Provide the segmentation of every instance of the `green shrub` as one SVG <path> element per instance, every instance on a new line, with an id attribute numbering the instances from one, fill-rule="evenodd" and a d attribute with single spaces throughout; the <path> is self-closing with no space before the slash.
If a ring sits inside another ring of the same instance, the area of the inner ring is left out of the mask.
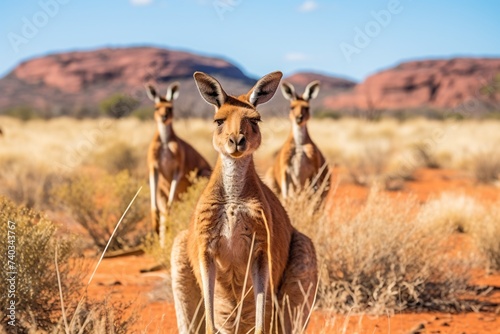
<path id="1" fill-rule="evenodd" d="M 64 207 L 68 209 L 80 225 L 85 228 L 97 247 L 103 249 L 107 243 L 118 221 L 141 185 L 139 182 L 130 177 L 128 171 L 122 171 L 115 175 L 89 175 L 81 173 L 73 176 L 69 181 L 55 189 L 54 195 Z M 139 245 L 146 232 L 142 227 L 146 215 L 150 212 L 148 202 L 148 189 L 144 187 L 125 217 L 110 244 L 109 251 L 125 249 Z"/>
<path id="2" fill-rule="evenodd" d="M 154 115 L 153 110 L 151 107 L 142 107 L 135 109 L 131 114 L 131 116 L 135 117 L 141 120 L 141 121 L 152 120 Z"/>
<path id="3" fill-rule="evenodd" d="M 336 110 L 322 109 L 321 109 L 314 112 L 314 118 L 320 119 L 324 119 L 327 118 L 337 120 L 341 118 L 343 116 L 341 112 Z"/>
<path id="4" fill-rule="evenodd" d="M 18 207 L 4 197 L 0 197 L 0 229 L 2 237 L 0 241 L 1 252 L 4 256 L 3 267 L 0 276 L 5 288 L 9 278 L 14 277 L 15 297 L 10 298 L 6 290 L 0 296 L 0 302 L 4 307 L 4 311 L 11 300 L 15 300 L 15 312 L 17 333 L 27 333 L 29 328 L 35 327 L 47 330 L 56 324 L 60 318 L 61 311 L 57 276 L 55 266 L 55 251 L 58 247 L 57 258 L 62 286 L 63 299 L 69 300 L 74 299 L 80 291 L 82 284 L 82 278 L 81 264 L 71 257 L 76 255 L 74 239 L 58 236 L 56 226 L 50 221 L 39 213 L 22 207 Z M 3 311 L 2 326 L 10 320 Z M 8 272 L 15 272 L 18 274 L 12 275 Z"/>
<path id="5" fill-rule="evenodd" d="M 24 121 L 27 121 L 39 117 L 36 111 L 30 107 L 24 106 L 18 106 L 20 107 L 15 107 L 7 109 L 4 113 L 7 117 L 8 116 L 20 119 Z"/>
<path id="6" fill-rule="evenodd" d="M 116 94 L 104 100 L 100 104 L 100 109 L 103 114 L 115 118 L 120 118 L 124 116 L 128 115 L 140 104 L 139 101 L 130 96 L 121 94 Z"/>

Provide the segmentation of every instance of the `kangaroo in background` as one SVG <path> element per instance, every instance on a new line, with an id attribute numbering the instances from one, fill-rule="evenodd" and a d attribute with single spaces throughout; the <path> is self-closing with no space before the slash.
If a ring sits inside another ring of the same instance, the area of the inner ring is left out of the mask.
<path id="1" fill-rule="evenodd" d="M 319 189 L 323 182 L 326 182 L 322 196 L 325 197 L 330 184 L 330 173 L 326 160 L 321 152 L 309 135 L 307 127 L 307 123 L 310 118 L 310 100 L 316 98 L 319 92 L 319 81 L 313 81 L 307 85 L 301 97 L 296 93 L 292 84 L 284 82 L 280 85 L 284 97 L 290 101 L 290 111 L 289 116 L 292 126 L 291 132 L 277 155 L 273 166 L 268 171 L 266 177 L 266 181 L 276 193 L 280 194 L 284 199 L 289 196 L 291 188 L 295 190 L 303 188 L 308 183 L 316 189 Z"/>
<path id="2" fill-rule="evenodd" d="M 155 104 L 154 118 L 156 125 L 156 131 L 149 147 L 147 161 L 149 173 L 149 178 L 151 201 L 152 222 L 154 230 L 160 235 L 160 244 L 163 248 L 165 238 L 164 234 L 166 226 L 165 218 L 174 200 L 190 186 L 192 182 L 187 178 L 192 171 L 197 171 L 197 176 L 210 176 L 211 168 L 207 161 L 190 145 L 175 134 L 173 127 L 173 101 L 179 96 L 179 84 L 175 82 L 169 85 L 165 96 L 158 95 L 156 89 L 149 84 L 146 88 L 148 96 Z"/>

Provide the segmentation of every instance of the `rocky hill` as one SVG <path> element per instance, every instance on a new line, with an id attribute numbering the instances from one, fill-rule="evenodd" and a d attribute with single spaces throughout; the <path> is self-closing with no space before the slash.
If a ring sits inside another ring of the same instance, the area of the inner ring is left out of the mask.
<path id="1" fill-rule="evenodd" d="M 489 94 L 485 89 L 488 85 L 496 84 L 500 74 L 500 59 L 460 58 L 445 60 L 429 60 L 408 62 L 372 75 L 363 82 L 357 85 L 351 92 L 335 97 L 328 97 L 324 102 L 326 108 L 338 110 L 396 110 L 429 108 L 440 110 L 458 108 L 463 104 L 472 101 L 475 108 L 485 109 L 498 107 L 500 101 L 498 93 Z"/>
<path id="2" fill-rule="evenodd" d="M 61 53 L 33 59 L 22 63 L 4 78 L 0 80 L 0 91 L 5 92 L 0 97 L 0 110 L 16 106 L 28 106 L 43 110 L 49 110 L 51 114 L 70 114 L 80 108 L 96 108 L 100 101 L 114 94 L 119 93 L 131 96 L 145 104 L 148 100 L 144 91 L 144 84 L 153 83 L 165 90 L 167 84 L 175 80 L 180 81 L 182 89 L 179 101 L 180 109 L 196 108 L 191 98 L 193 93 L 198 94 L 192 78 L 193 71 L 203 71 L 220 77 L 223 83 L 230 83 L 236 89 L 250 87 L 254 80 L 248 77 L 236 66 L 222 59 L 201 56 L 190 53 L 150 47 L 103 49 L 92 51 Z M 205 104 L 199 103 L 204 110 Z"/>

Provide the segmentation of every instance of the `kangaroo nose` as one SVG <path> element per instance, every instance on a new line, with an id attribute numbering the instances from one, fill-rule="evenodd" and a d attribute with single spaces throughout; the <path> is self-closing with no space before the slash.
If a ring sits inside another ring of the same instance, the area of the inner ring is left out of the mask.
<path id="1" fill-rule="evenodd" d="M 237 151 L 241 151 L 239 152 L 245 151 L 247 144 L 247 142 L 245 136 L 241 134 L 237 135 L 230 135 L 228 139 L 228 141 L 226 145 L 227 152 L 231 154 L 236 152 Z"/>
<path id="2" fill-rule="evenodd" d="M 304 118 L 303 115 L 300 115 L 296 117 L 296 121 L 298 125 L 299 124 L 303 121 Z"/>
<path id="3" fill-rule="evenodd" d="M 238 137 L 237 148 L 238 151 L 244 151 L 246 148 L 246 139 L 244 135 L 240 134 Z"/>

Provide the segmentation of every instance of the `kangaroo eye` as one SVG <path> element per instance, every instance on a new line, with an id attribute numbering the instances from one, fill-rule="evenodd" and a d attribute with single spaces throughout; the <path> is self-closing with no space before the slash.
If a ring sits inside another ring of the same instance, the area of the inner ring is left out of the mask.
<path id="1" fill-rule="evenodd" d="M 254 119 L 250 119 L 250 122 L 254 125 L 259 125 L 257 124 L 262 121 L 261 120 L 260 118 L 252 118 Z"/>
<path id="2" fill-rule="evenodd" d="M 213 122 L 217 123 L 218 126 L 222 126 L 225 120 L 223 119 L 217 119 Z"/>

